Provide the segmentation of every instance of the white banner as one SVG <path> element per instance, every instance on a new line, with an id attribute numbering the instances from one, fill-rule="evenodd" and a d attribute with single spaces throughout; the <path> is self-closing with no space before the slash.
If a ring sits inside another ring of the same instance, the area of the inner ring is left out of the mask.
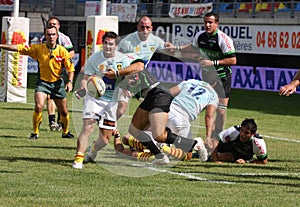
<path id="1" fill-rule="evenodd" d="M 0 0 L 0 11 L 13 11 L 14 9 L 14 0 Z"/>
<path id="2" fill-rule="evenodd" d="M 225 25 L 221 24 L 223 25 L 219 25 L 219 29 L 226 33 L 233 39 L 236 51 L 239 53 L 245 53 L 270 54 L 293 55 L 300 56 L 300 35 L 299 26 L 291 26 L 259 25 Z M 173 33 L 175 37 L 173 39 L 173 43 L 178 45 L 181 44 L 181 45 L 191 41 L 197 32 L 204 30 L 203 26 L 196 24 L 173 24 Z"/>
<path id="3" fill-rule="evenodd" d="M 102 45 L 103 45 L 102 41 L 102 37 L 105 33 L 107 31 L 113 31 L 118 34 L 118 17 L 116 16 L 89 16 L 86 21 L 86 41 L 85 56 L 85 60 L 86 60 L 94 53 L 98 51 L 102 50 Z"/>
<path id="4" fill-rule="evenodd" d="M 0 90 L 0 101 L 13 102 L 19 102 L 26 103 L 27 77 L 27 62 L 28 56 L 21 55 L 16 52 L 2 50 L 1 59 L 2 60 L 0 77 L 1 81 Z M 28 44 L 29 36 L 29 19 L 21 17 L 3 17 L 2 26 L 2 43 L 7 44 Z M 4 59 L 4 64 L 2 63 Z"/>
<path id="5" fill-rule="evenodd" d="M 111 15 L 118 16 L 120 22 L 135 22 L 136 18 L 137 8 L 137 4 L 119 4 L 113 3 L 111 9 Z"/>
<path id="6" fill-rule="evenodd" d="M 85 17 L 87 17 L 93 15 L 100 15 L 101 9 L 101 1 L 85 1 Z M 110 15 L 110 13 L 111 1 L 107 1 L 106 8 L 106 15 Z"/>
<path id="7" fill-rule="evenodd" d="M 183 17 L 190 16 L 194 17 L 198 16 L 202 17 L 203 16 L 207 13 L 212 11 L 213 9 L 213 4 L 211 3 L 208 3 L 204 4 L 170 4 L 169 16 L 173 18 L 178 17 Z"/>

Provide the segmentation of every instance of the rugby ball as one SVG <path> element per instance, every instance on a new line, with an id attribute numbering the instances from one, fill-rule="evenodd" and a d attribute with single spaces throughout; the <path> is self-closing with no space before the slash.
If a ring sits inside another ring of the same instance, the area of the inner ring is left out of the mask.
<path id="1" fill-rule="evenodd" d="M 94 75 L 92 76 L 90 76 L 87 82 L 87 93 L 91 96 L 95 98 L 99 98 L 104 95 L 106 88 L 105 84 L 102 78 L 98 76 Z"/>

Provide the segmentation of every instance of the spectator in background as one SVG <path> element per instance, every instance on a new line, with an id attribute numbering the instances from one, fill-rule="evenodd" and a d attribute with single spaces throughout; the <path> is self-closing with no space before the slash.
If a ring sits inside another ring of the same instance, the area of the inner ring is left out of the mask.
<path id="1" fill-rule="evenodd" d="M 299 69 L 293 79 L 290 83 L 281 87 L 279 91 L 279 94 L 282 95 L 288 96 L 294 93 L 294 91 L 295 93 L 297 88 L 300 84 L 300 69 Z"/>
<path id="2" fill-rule="evenodd" d="M 219 142 L 215 150 L 213 151 L 212 156 L 213 161 L 217 163 L 228 162 L 234 162 L 240 164 L 250 163 L 261 164 L 267 164 L 268 160 L 268 155 L 267 151 L 266 144 L 263 138 L 256 133 L 257 129 L 257 125 L 253 119 L 245 119 L 241 124 L 241 126 L 233 126 L 219 133 L 218 138 Z M 257 159 L 253 159 L 254 154 L 256 155 Z"/>
<path id="3" fill-rule="evenodd" d="M 45 102 L 48 96 L 52 98 L 57 106 L 61 116 L 62 130 L 63 128 L 62 138 L 73 138 L 74 136 L 68 131 L 69 123 L 69 113 L 67 108 L 66 91 L 68 92 L 72 91 L 74 74 L 75 69 L 69 52 L 64 47 L 57 44 L 58 34 L 58 29 L 54 26 L 48 26 L 45 29 L 44 34 L 46 38 L 46 43 L 40 44 L 35 44 L 28 46 L 22 44 L 14 45 L 5 45 L 1 44 L 0 48 L 12 51 L 16 51 L 23 55 L 27 55 L 37 61 L 39 66 L 37 85 L 36 84 L 34 99 L 35 97 L 35 108 L 32 119 L 33 121 L 33 132 L 28 139 L 38 139 L 39 133 L 39 127 L 42 121 L 42 113 Z M 64 66 L 68 72 L 68 82 L 65 84 L 61 76 L 63 68 Z"/>
<path id="4" fill-rule="evenodd" d="M 69 52 L 72 58 L 74 57 L 75 53 L 70 37 L 66 35 L 59 31 L 60 27 L 60 22 L 58 18 L 56 17 L 50 17 L 47 22 L 47 25 L 50 26 L 55 26 L 58 30 L 58 35 L 57 44 L 61 45 L 66 48 Z M 55 113 L 56 107 L 54 102 L 53 99 L 50 98 L 50 96 L 47 96 L 47 109 L 48 113 L 49 125 L 51 131 L 56 130 L 61 130 L 60 117 L 60 113 L 58 112 L 57 122 L 55 122 Z M 66 76 L 66 72 L 64 69 L 63 71 L 63 78 L 64 80 Z M 41 42 L 45 42 L 45 36 L 44 36 L 42 37 L 41 38 Z"/>

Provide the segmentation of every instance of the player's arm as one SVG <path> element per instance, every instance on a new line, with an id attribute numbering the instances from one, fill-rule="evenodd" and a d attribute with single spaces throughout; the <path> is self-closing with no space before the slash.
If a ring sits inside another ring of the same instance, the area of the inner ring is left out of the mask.
<path id="1" fill-rule="evenodd" d="M 174 98 L 176 96 L 180 93 L 181 90 L 179 86 L 177 85 L 172 87 L 169 89 L 169 90 L 171 94 Z"/>
<path id="2" fill-rule="evenodd" d="M 75 51 L 73 50 L 71 50 L 69 51 L 71 58 L 74 58 L 75 54 Z"/>
<path id="3" fill-rule="evenodd" d="M 68 80 L 66 84 L 65 88 L 67 92 L 71 92 L 73 89 L 73 85 L 74 75 L 74 71 L 70 72 L 68 72 Z"/>
<path id="4" fill-rule="evenodd" d="M 267 158 L 263 160 L 253 160 L 249 162 L 252 164 L 267 164 L 268 163 L 268 159 Z"/>
<path id="5" fill-rule="evenodd" d="M 122 76 L 126 76 L 132 74 L 139 73 L 137 72 L 143 71 L 145 65 L 143 60 L 141 59 L 136 59 L 127 67 L 119 71 L 116 71 L 112 69 L 107 69 L 107 72 L 104 73 L 105 76 L 111 79 L 115 79 L 117 77 Z"/>
<path id="6" fill-rule="evenodd" d="M 201 66 L 203 67 L 220 66 L 229 66 L 236 65 L 237 59 L 236 61 L 236 57 L 225 57 L 225 58 L 218 60 L 211 60 L 199 58 L 198 60 Z"/>
<path id="7" fill-rule="evenodd" d="M 79 99 L 84 97 L 86 94 L 87 88 L 86 90 L 87 85 L 87 81 L 89 77 L 89 75 L 88 74 L 84 74 L 84 75 L 81 81 L 81 87 L 74 92 L 75 96 Z"/>
<path id="8" fill-rule="evenodd" d="M 184 45 L 179 46 L 177 45 L 173 45 L 173 44 L 169 42 L 165 42 L 164 45 L 164 49 L 166 49 L 172 52 L 175 52 L 173 51 L 178 50 L 184 52 L 197 51 L 198 53 L 199 49 L 195 50 L 197 49 L 191 44 L 193 43 L 191 43 Z"/>
<path id="9" fill-rule="evenodd" d="M 288 96 L 292 94 L 296 91 L 296 87 L 300 85 L 300 69 L 299 69 L 293 79 L 290 83 L 281 87 L 279 91 L 279 94 L 282 95 Z"/>
<path id="10" fill-rule="evenodd" d="M 16 44 L 9 45 L 5 44 L 0 44 L 0 49 L 2 49 L 12 51 L 18 51 L 18 45 Z"/>
<path id="11" fill-rule="evenodd" d="M 215 122 L 215 118 L 216 106 L 211 104 L 209 105 L 207 105 L 206 110 L 205 118 L 206 132 L 206 139 L 207 145 L 209 149 L 210 153 L 211 152 L 214 150 L 218 143 L 212 139 L 212 132 L 214 128 Z"/>

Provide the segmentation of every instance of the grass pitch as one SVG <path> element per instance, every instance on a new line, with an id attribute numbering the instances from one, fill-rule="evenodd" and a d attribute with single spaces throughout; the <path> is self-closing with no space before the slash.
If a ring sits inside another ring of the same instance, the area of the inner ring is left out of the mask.
<path id="1" fill-rule="evenodd" d="M 98 154 L 97 164 L 86 164 L 83 170 L 76 170 L 71 168 L 76 148 L 76 139 L 70 140 L 61 138 L 61 133 L 49 131 L 47 113 L 44 110 L 40 138 L 34 141 L 26 139 L 32 131 L 33 89 L 28 89 L 28 104 L 12 103 L 0 103 L 1 124 L 0 139 L 1 152 L 0 157 L 0 206 L 73 206 L 82 206 L 125 207 L 129 206 L 172 207 L 189 206 L 222 207 L 289 206 L 293 207 L 300 206 L 300 130 L 299 111 L 300 95 L 294 95 L 290 97 L 281 97 L 276 93 L 256 91 L 238 90 L 233 90 L 228 111 L 226 127 L 238 124 L 245 118 L 254 118 L 258 125 L 258 132 L 265 138 L 269 155 L 269 163 L 265 165 L 244 164 L 244 165 L 230 164 L 199 163 L 197 159 L 186 162 L 174 163 L 170 166 L 158 167 L 122 158 L 116 156 L 111 144 Z M 71 116 L 71 129 L 75 136 L 79 134 L 81 123 L 81 102 L 75 102 L 72 92 L 68 97 Z M 202 114 L 193 124 L 194 136 L 204 137 L 204 118 Z M 136 104 L 133 100 L 126 116 L 120 120 L 121 131 L 125 131 Z M 90 142 L 97 136 L 97 132 L 91 137 Z"/>

